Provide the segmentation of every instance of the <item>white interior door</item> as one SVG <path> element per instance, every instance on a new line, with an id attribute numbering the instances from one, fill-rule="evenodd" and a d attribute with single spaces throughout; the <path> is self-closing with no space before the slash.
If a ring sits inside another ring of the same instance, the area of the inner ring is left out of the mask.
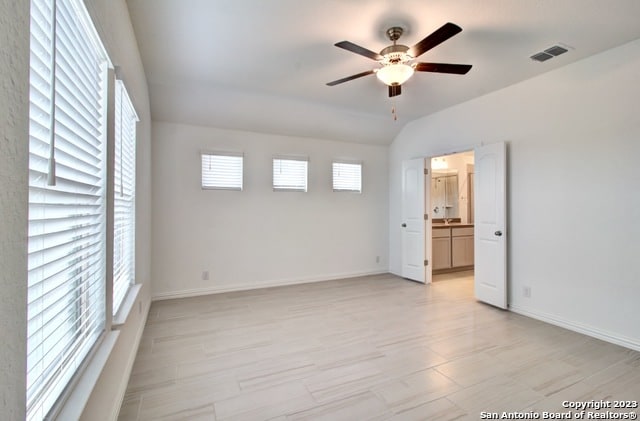
<path id="1" fill-rule="evenodd" d="M 504 142 L 477 147 L 474 154 L 475 158 L 474 192 L 475 218 L 475 296 L 479 300 L 503 309 L 507 309 L 507 282 L 506 273 L 507 265 L 506 250 L 507 242 L 506 221 L 506 146 Z"/>
<path id="2" fill-rule="evenodd" d="M 401 223 L 402 237 L 402 276 L 406 278 L 424 283 L 425 279 L 425 228 L 424 213 L 425 197 L 424 158 L 403 161 L 402 168 L 402 219 Z"/>

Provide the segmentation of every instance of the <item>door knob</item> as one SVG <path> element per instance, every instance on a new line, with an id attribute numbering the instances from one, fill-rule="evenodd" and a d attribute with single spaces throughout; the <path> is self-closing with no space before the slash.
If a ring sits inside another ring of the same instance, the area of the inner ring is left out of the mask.
<path id="1" fill-rule="evenodd" d="M 494 235 L 500 237 L 498 236 L 502 236 L 502 231 L 498 230 L 499 231 L 495 231 Z"/>
<path id="2" fill-rule="evenodd" d="M 402 226 L 404 228 L 406 228 L 407 224 L 406 226 L 406 223 L 402 223 L 401 227 Z"/>

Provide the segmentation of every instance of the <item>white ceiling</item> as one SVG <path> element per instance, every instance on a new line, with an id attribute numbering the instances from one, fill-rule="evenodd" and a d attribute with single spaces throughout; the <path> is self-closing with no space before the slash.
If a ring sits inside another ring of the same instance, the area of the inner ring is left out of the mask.
<path id="1" fill-rule="evenodd" d="M 157 120 L 260 132 L 388 145 L 406 122 L 513 84 L 640 37 L 640 1 L 634 0 L 316 0 L 127 0 L 150 89 L 152 119 Z M 373 75 L 332 87 L 325 86 L 326 82 L 378 67 L 376 62 L 333 46 L 338 41 L 347 40 L 377 52 L 390 43 L 383 33 L 388 27 L 400 25 L 408 29 L 399 42 L 411 46 L 447 22 L 452 22 L 462 27 L 462 32 L 419 57 L 419 61 L 472 64 L 473 68 L 466 76 L 417 72 L 403 87 L 403 94 L 394 100 L 387 97 L 387 88 Z M 569 52 L 543 63 L 533 62 L 529 56 L 558 43 L 573 47 Z M 394 121 L 391 114 L 393 104 L 399 119 Z"/>

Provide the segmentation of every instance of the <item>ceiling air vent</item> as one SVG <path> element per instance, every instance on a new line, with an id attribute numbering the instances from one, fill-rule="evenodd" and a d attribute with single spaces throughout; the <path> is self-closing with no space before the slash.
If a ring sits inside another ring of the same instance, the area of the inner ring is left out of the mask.
<path id="1" fill-rule="evenodd" d="M 552 47 L 545 50 L 544 52 L 554 56 L 557 56 L 567 52 L 569 50 L 559 45 L 556 45 Z"/>
<path id="2" fill-rule="evenodd" d="M 543 52 L 532 55 L 530 58 L 536 61 L 543 62 L 554 57 L 553 55 Z"/>
<path id="3" fill-rule="evenodd" d="M 567 52 L 568 49 L 560 45 L 555 45 L 541 52 L 535 54 L 530 57 L 531 59 L 539 62 L 543 62 L 557 56 Z"/>

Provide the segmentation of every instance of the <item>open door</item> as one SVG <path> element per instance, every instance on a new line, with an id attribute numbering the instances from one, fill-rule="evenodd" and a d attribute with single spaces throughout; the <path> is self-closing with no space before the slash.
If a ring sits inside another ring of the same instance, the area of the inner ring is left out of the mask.
<path id="1" fill-rule="evenodd" d="M 425 222 L 424 218 L 425 194 L 424 171 L 424 158 L 403 161 L 402 166 L 402 220 L 401 224 L 402 248 L 402 277 L 424 283 L 425 279 Z"/>
<path id="2" fill-rule="evenodd" d="M 506 144 L 502 142 L 478 147 L 475 150 L 475 190 L 474 194 L 475 214 L 475 295 L 478 300 L 503 309 L 507 309 L 507 260 L 506 249 L 507 243 L 506 220 Z"/>

